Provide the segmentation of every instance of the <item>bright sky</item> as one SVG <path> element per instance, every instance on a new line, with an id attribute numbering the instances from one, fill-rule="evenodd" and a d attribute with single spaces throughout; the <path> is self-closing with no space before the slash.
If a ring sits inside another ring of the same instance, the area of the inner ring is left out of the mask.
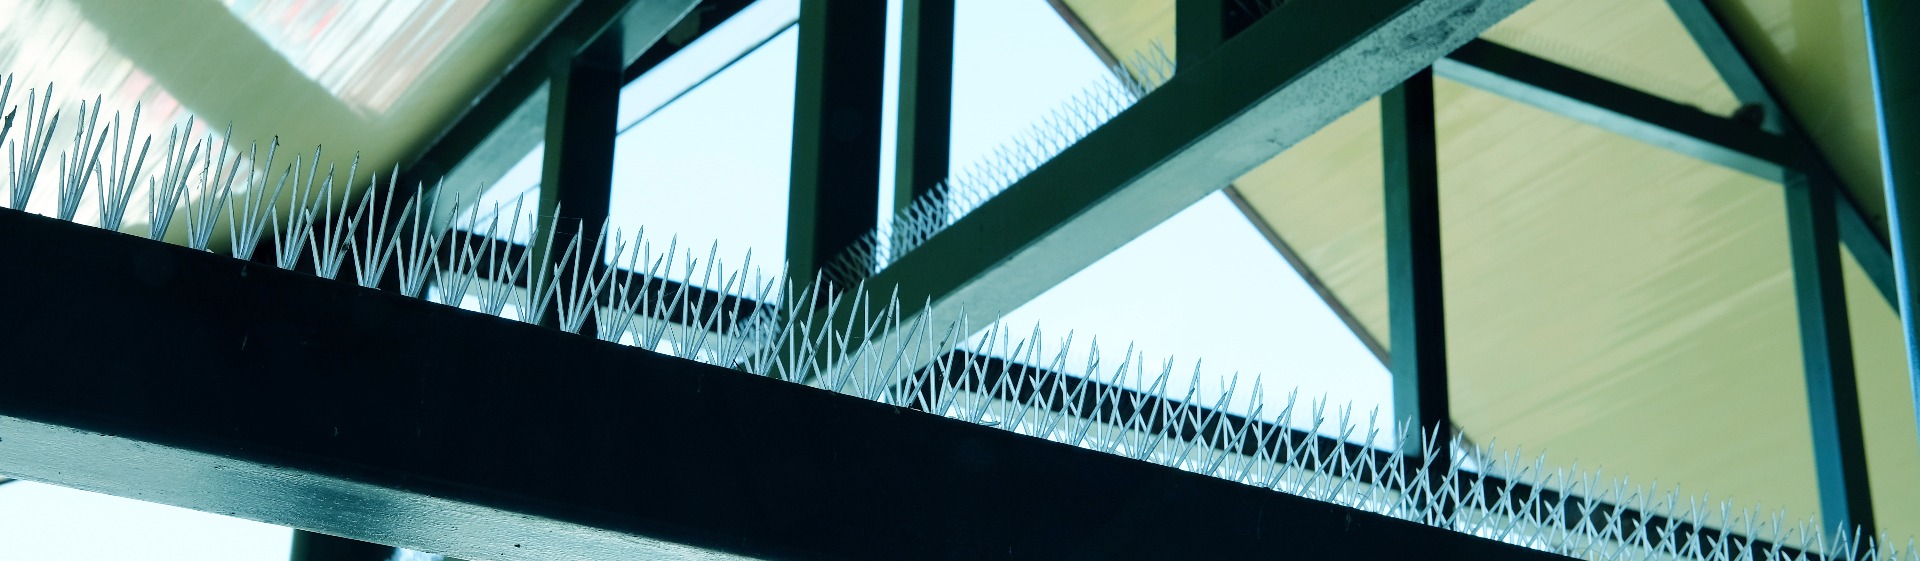
<path id="1" fill-rule="evenodd" d="M 1082 358 L 1089 340 L 1100 339 L 1103 364 L 1117 364 L 1129 342 L 1136 342 L 1150 365 L 1175 360 L 1173 388 L 1182 393 L 1198 359 L 1205 357 L 1201 397 L 1211 400 L 1227 376 L 1243 374 L 1234 409 L 1244 409 L 1254 374 L 1264 377 L 1268 415 L 1275 413 L 1295 385 L 1304 399 L 1327 395 L 1335 405 L 1352 403 L 1361 419 L 1374 406 L 1390 420 L 1390 389 L 1386 371 L 1225 198 L 1214 194 L 1005 318 L 1020 335 L 1040 324 L 1054 341 L 1071 331 Z M 613 225 L 630 233 L 643 224 L 656 244 L 673 237 L 702 256 L 717 241 L 723 261 L 734 267 L 750 249 L 756 265 L 774 268 L 783 256 L 797 31 L 786 27 L 797 12 L 797 0 L 765 0 L 624 91 L 622 125 L 633 125 L 617 146 Z M 956 167 L 974 163 L 1103 75 L 1107 70 L 1043 0 L 969 0 L 958 4 L 952 161 Z M 285 559 L 290 532 L 284 528 L 30 483 L 0 485 L 0 558 L 45 561 L 260 561 Z M 537 150 L 489 192 L 490 200 L 504 200 L 535 186 L 540 155 Z M 781 28 L 771 40 L 677 100 L 674 95 Z M 1068 369 L 1079 370 L 1085 359 L 1076 357 Z M 890 185 L 891 166 L 881 176 Z"/>

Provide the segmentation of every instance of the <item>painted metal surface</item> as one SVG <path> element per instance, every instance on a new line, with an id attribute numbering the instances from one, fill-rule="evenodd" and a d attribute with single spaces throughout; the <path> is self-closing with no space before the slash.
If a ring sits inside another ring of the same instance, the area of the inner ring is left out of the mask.
<path id="1" fill-rule="evenodd" d="M 1435 132 L 1434 77 L 1431 69 L 1424 69 L 1381 96 L 1383 199 L 1391 340 L 1388 363 L 1393 382 L 1394 417 L 1397 426 L 1410 427 L 1442 443 L 1451 440 L 1453 417 L 1449 409 L 1449 384 L 1443 272 L 1441 203 Z M 1426 451 L 1415 448 L 1401 452 L 1422 457 Z M 1434 461 L 1451 461 L 1450 451 Z"/>
<path id="2" fill-rule="evenodd" d="M 819 269 L 875 227 L 878 212 L 881 120 L 887 16 L 885 6 L 875 2 L 832 2 L 825 0 L 802 0 L 799 24 L 799 53 L 797 57 L 792 168 L 788 202 L 787 266 L 795 278 L 807 283 Z"/>
<path id="3" fill-rule="evenodd" d="M 1916 409 L 1920 409 L 1920 318 L 1915 298 L 1920 298 L 1920 279 L 1916 279 L 1915 267 L 1920 264 L 1920 163 L 1914 160 L 1920 156 L 1920 71 L 1913 66 L 1920 58 L 1914 51 L 1920 43 L 1913 34 L 1913 26 L 1920 21 L 1920 10 L 1910 3 L 1863 0 L 1872 50 L 1870 54 L 1881 147 L 1881 161 L 1900 282 L 1900 304 L 1910 381 Z"/>
<path id="4" fill-rule="evenodd" d="M 893 198 L 895 210 L 907 208 L 915 199 L 947 179 L 950 173 L 950 146 L 956 0 L 908 0 L 903 3 L 900 55 L 898 122 L 894 192 Z"/>
<path id="5" fill-rule="evenodd" d="M 40 274 L 0 276 L 0 292 L 45 295 L 7 307 L 8 318 L 46 329 L 0 339 L 10 365 L 0 376 L 0 467 L 23 478 L 303 528 L 367 541 L 481 559 L 936 559 L 1413 558 L 1441 551 L 1467 558 L 1517 561 L 1560 557 L 1494 541 L 583 337 L 5 209 L 0 212 L 0 253 Z"/>
<path id="6" fill-rule="evenodd" d="M 952 321 L 963 313 L 977 323 L 991 321 L 1016 308 L 1189 205 L 1308 136 L 1364 100 L 1384 91 L 1526 2 L 1381 1 L 1347 2 L 1305 0 L 1286 4 L 1141 100 L 870 280 L 868 287 L 900 288 L 899 298 L 908 304 L 931 300 L 937 324 Z"/>
<path id="7" fill-rule="evenodd" d="M 1439 111 L 1447 260 L 1455 414 L 1471 440 L 1551 452 L 1565 464 L 1603 465 L 1613 472 L 1789 508 L 1804 517 L 1818 513 L 1810 446 L 1779 184 L 1693 160 L 1442 80 Z M 1389 339 L 1379 165 L 1378 109 L 1369 103 L 1234 183 L 1245 200 L 1374 340 Z M 1540 0 L 1482 35 L 1494 43 L 1717 115 L 1730 115 L 1738 103 L 1665 2 Z M 1878 240 L 1876 212 L 1842 213 L 1839 227 L 1848 247 L 1842 262 L 1877 518 L 1895 535 L 1919 527 L 1920 461 L 1898 318 L 1889 303 L 1891 264 L 1868 251 Z M 1828 134 L 1859 126 L 1853 100 L 1825 110 L 1818 100 L 1859 96 L 1844 21 L 1845 3 L 1753 1 L 1733 10 L 1738 38 L 1764 37 L 1773 46 L 1760 65 L 1769 77 L 1796 72 L 1782 85 L 1796 117 L 1823 121 Z M 1119 54 L 1172 38 L 1171 0 L 1068 2 L 1093 33 Z M 1809 131 L 1850 184 L 1847 149 L 1809 122 Z M 1797 23 L 1791 12 L 1838 12 Z M 1764 26 L 1746 11 L 1764 12 Z"/>

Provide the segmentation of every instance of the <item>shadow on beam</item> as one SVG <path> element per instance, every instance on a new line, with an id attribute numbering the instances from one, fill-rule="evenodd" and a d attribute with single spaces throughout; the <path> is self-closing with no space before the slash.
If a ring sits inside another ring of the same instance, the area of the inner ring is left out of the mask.
<path id="1" fill-rule="evenodd" d="M 1290 557 L 1405 558 L 1444 553 L 1474 559 L 1550 559 L 1548 554 L 1380 516 L 407 298 L 22 213 L 0 210 L 0 255 L 26 274 L 0 276 L 0 292 L 15 297 L 4 309 L 0 406 L 0 471 L 7 475 L 460 557 L 495 559 L 1059 559 L 1129 559 Z"/>

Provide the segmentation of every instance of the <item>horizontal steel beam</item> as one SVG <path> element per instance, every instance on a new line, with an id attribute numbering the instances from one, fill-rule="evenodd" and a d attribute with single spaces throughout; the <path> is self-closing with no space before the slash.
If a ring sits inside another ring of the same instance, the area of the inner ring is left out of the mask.
<path id="1" fill-rule="evenodd" d="M 1715 115 L 1478 38 L 1434 64 L 1437 75 L 1513 100 L 1532 105 L 1583 123 L 1771 181 L 1784 182 L 1787 172 L 1804 162 L 1797 153 L 1804 148 L 1784 136 L 1763 130 L 1760 126 Z M 1841 239 L 1889 304 L 1895 296 L 1889 245 L 1872 228 L 1856 202 L 1843 195 L 1835 206 Z M 1800 171 L 1830 178 L 1831 172 L 1824 169 Z"/>
<path id="2" fill-rule="evenodd" d="M 936 326 L 966 315 L 978 324 L 996 320 L 1294 144 L 1436 60 L 1526 4 L 1527 0 L 1294 0 L 1283 5 L 1179 72 L 1168 82 L 869 280 L 868 286 L 899 289 L 900 301 L 916 306 L 929 301 Z"/>
<path id="3" fill-rule="evenodd" d="M 1721 117 L 1484 40 L 1473 40 L 1434 65 L 1439 76 L 1651 144 L 1773 181 L 1779 182 L 1792 154 L 1785 140 L 1756 126 Z"/>
<path id="4" fill-rule="evenodd" d="M 1078 396 L 1070 399 L 1042 400 L 1046 412 L 1077 415 L 1088 420 L 1121 424 L 1142 412 L 1179 411 L 1188 406 L 1201 407 L 1200 415 L 1155 415 L 1142 429 L 1148 432 L 1174 434 L 1182 441 L 1213 447 L 1244 456 L 1281 457 L 1288 453 L 1285 443 L 1299 443 L 1316 457 L 1351 465 L 1363 465 L 1362 458 L 1370 455 L 1371 465 L 1390 466 L 1393 452 L 1232 413 L 1215 414 L 1203 404 L 1189 404 L 1152 394 L 998 358 L 954 350 L 940 360 L 945 361 L 946 385 L 952 389 L 1017 403 L 1035 403 L 1035 396 Z M 1819 554 L 1728 531 L 1692 524 L 1641 510 L 1488 475 L 1462 470 L 1456 482 L 1462 496 L 1468 496 L 1476 486 L 1489 505 L 1509 504 L 1519 512 L 1526 507 L 1528 497 L 1539 496 L 1533 507 L 1566 501 L 1559 523 L 1568 530 L 1608 532 L 1608 524 L 1619 523 L 1622 537 L 1644 532 L 1649 548 L 1686 551 L 1697 542 L 1706 550 L 1726 545 L 1751 551 L 1779 550 L 1781 559 L 1823 559 Z M 902 394 L 911 396 L 908 407 L 925 411 L 943 389 L 926 384 L 904 387 Z M 1385 484 L 1394 474 L 1355 471 L 1355 483 L 1366 485 Z M 1228 426 L 1227 433 L 1243 435 L 1238 441 L 1216 441 L 1206 436 L 1215 433 L 1217 424 Z M 1402 462 L 1400 478 L 1411 479 L 1418 473 L 1418 462 Z M 931 383 L 939 377 L 927 375 L 915 379 Z"/>
<path id="5" fill-rule="evenodd" d="M 0 293 L 14 296 L 0 311 L 0 358 L 0 474 L 420 550 L 483 559 L 931 559 L 1410 558 L 1446 554 L 1474 559 L 1531 560 L 1558 558 L 1511 545 L 925 414 L 211 254 L 0 209 L 0 257 L 29 274 L 0 275 Z"/>

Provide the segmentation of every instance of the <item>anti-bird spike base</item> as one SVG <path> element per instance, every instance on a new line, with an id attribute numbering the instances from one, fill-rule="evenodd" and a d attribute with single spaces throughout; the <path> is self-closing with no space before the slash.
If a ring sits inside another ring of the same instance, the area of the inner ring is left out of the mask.
<path id="1" fill-rule="evenodd" d="M 561 330 L 576 332 L 591 317 L 599 339 L 1040 438 L 1545 551 L 1587 559 L 1920 559 L 1920 550 L 1803 519 L 1684 494 L 1680 486 L 1605 476 L 1605 471 L 1548 470 L 1545 457 L 1433 440 L 1426 431 L 1380 425 L 1378 411 L 1363 416 L 1320 400 L 1266 403 L 1261 380 L 1225 379 L 1223 394 L 1203 402 L 1193 391 L 1168 396 L 1175 374 L 1171 360 L 1154 367 L 1130 348 L 1119 365 L 1101 365 L 1095 351 L 1079 377 L 1065 375 L 1073 335 L 1055 346 L 1036 329 L 1022 338 L 997 324 L 976 337 L 965 321 L 935 326 L 927 316 L 902 317 L 900 303 L 867 290 L 829 291 L 824 280 L 797 286 L 785 277 L 722 262 L 717 244 L 700 255 L 670 238 L 662 247 L 639 232 L 600 231 L 554 248 L 551 229 L 527 247 L 501 241 L 528 236 L 541 221 L 519 199 L 507 205 L 458 204 L 457 216 L 439 216 L 438 190 L 359 178 L 356 157 L 341 176 L 320 150 L 276 169 L 278 139 L 237 150 L 224 135 L 216 152 L 211 134 L 191 143 L 192 121 L 169 132 L 157 166 L 146 163 L 150 140 L 129 123 L 123 136 L 119 114 L 102 127 L 98 98 L 78 110 L 83 124 L 58 155 L 55 218 L 119 231 L 138 228 L 123 221 L 136 200 L 146 201 L 147 237 L 163 241 L 174 219 L 186 223 L 185 246 L 207 252 L 213 232 L 224 223 L 232 259 L 253 260 L 258 246 L 272 250 L 271 265 L 336 280 L 350 261 L 355 284 L 372 289 L 391 274 L 398 294 L 530 323 L 556 308 Z M 7 105 L 13 78 L 0 85 L 0 106 L 8 117 L 0 135 L 9 152 L 8 209 L 29 210 L 60 112 L 50 109 L 52 93 L 26 96 L 26 112 Z M 1062 109 L 1044 129 L 1069 131 L 1039 141 L 1022 165 L 1029 168 L 1147 92 L 1141 83 L 1090 88 L 1094 99 Z M 868 255 L 903 251 L 947 221 L 961 195 L 949 186 L 903 212 L 906 242 L 877 231 Z M 1417 441 L 1428 461 L 1384 452 L 1374 446 L 1394 438 Z M 879 263 L 851 261 L 847 277 L 860 278 Z M 905 333 L 887 345 L 862 345 L 880 332 Z M 985 180 L 950 185 L 1006 184 L 1018 170 Z M 98 201 L 96 217 L 78 212 L 87 197 Z M 594 261 L 613 265 L 596 269 L 565 266 Z M 557 262 L 535 261 L 535 255 L 563 255 Z M 1430 463 L 1444 453 L 1458 461 Z"/>

